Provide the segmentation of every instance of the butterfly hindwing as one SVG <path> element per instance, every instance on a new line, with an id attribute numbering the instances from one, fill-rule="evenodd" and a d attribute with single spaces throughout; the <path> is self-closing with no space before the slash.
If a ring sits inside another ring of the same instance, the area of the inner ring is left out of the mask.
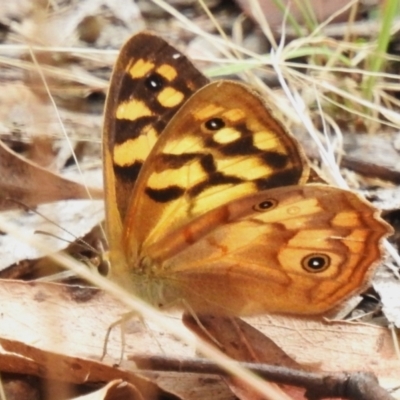
<path id="1" fill-rule="evenodd" d="M 199 312 L 234 315 L 252 315 L 267 312 L 290 314 L 321 314 L 363 287 L 372 271 L 371 267 L 381 256 L 380 240 L 390 232 L 390 226 L 377 216 L 377 210 L 370 204 L 352 192 L 325 185 L 307 185 L 277 188 L 247 196 L 204 214 L 160 242 L 152 255 L 164 259 L 164 269 L 160 271 L 166 290 L 185 300 L 191 308 Z"/>

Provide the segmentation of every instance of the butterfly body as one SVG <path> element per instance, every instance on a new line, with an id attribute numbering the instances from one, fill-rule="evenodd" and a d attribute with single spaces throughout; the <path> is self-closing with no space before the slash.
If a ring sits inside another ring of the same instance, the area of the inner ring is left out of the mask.
<path id="1" fill-rule="evenodd" d="M 299 144 L 277 119 L 262 99 L 245 85 L 228 81 L 208 82 L 183 55 L 154 35 L 142 33 L 131 38 L 123 48 L 113 74 L 105 114 L 104 142 L 107 224 L 110 246 L 111 278 L 151 304 L 160 307 L 178 306 L 195 312 L 238 316 L 264 313 L 321 314 L 363 287 L 380 255 L 380 240 L 390 232 L 388 225 L 378 217 L 374 207 L 353 193 L 325 185 L 307 184 L 310 170 Z"/>

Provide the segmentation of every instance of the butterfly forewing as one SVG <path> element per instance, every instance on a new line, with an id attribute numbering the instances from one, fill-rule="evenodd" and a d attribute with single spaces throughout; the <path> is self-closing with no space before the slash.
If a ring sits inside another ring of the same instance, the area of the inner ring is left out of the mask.
<path id="1" fill-rule="evenodd" d="M 244 195 L 275 187 L 304 183 L 308 177 L 308 165 L 296 141 L 278 121 L 259 96 L 242 84 L 228 81 L 219 81 L 210 84 L 195 93 L 182 107 L 168 125 L 146 161 L 137 183 L 127 217 L 127 228 L 126 232 L 127 248 L 132 248 L 130 241 L 137 241 L 143 244 L 144 249 L 159 240 L 173 230 L 201 214 Z"/>
<path id="2" fill-rule="evenodd" d="M 149 33 L 144 32 L 134 36 L 125 43 L 121 50 L 113 71 L 105 110 L 104 131 L 104 154 L 107 190 L 108 194 L 115 191 L 112 196 L 117 205 L 123 221 L 133 187 L 143 163 L 155 142 L 169 120 L 190 96 L 194 92 L 207 83 L 208 79 L 198 71 L 190 61 L 177 50 L 162 39 Z M 185 71 L 184 77 L 181 71 Z"/>

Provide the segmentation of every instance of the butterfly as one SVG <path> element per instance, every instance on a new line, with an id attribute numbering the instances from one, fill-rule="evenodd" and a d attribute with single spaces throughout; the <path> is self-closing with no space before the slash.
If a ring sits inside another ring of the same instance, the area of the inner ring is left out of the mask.
<path id="1" fill-rule="evenodd" d="M 310 175 L 310 167 L 298 142 L 276 117 L 262 98 L 247 85 L 227 80 L 209 82 L 183 54 L 159 37 L 145 31 L 130 38 L 122 48 L 112 74 L 104 115 L 103 150 L 107 231 L 111 269 L 110 278 L 154 306 L 165 307 L 178 304 L 199 313 L 242 316 L 266 313 L 278 313 L 303 315 L 322 314 L 364 287 L 381 256 L 381 242 L 392 230 L 371 204 L 354 193 L 327 185 L 307 183 Z"/>

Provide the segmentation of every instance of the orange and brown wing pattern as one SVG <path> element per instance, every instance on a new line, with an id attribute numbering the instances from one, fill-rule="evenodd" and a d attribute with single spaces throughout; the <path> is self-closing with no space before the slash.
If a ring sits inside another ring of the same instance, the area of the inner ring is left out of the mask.
<path id="1" fill-rule="evenodd" d="M 144 32 L 134 36 L 128 40 L 122 48 L 114 68 L 106 104 L 104 120 L 104 151 L 106 191 L 109 198 L 112 193 L 110 201 L 117 204 L 121 221 L 124 220 L 126 210 L 133 187 L 143 163 L 154 144 L 168 122 L 176 112 L 193 93 L 208 82 L 207 78 L 200 73 L 186 57 L 162 39 L 149 33 Z"/>
<path id="2" fill-rule="evenodd" d="M 152 254 L 156 259 L 163 259 L 163 268 L 159 270 L 160 278 L 171 293 L 177 298 L 183 298 L 195 312 L 229 315 L 254 315 L 268 312 L 290 314 L 320 314 L 332 308 L 351 295 L 362 290 L 382 253 L 380 241 L 392 232 L 390 226 L 380 218 L 376 209 L 369 203 L 352 192 L 324 185 L 304 185 L 277 188 L 242 197 L 230 203 L 214 209 L 192 221 L 183 228 L 173 232 L 155 245 Z"/>
<path id="3" fill-rule="evenodd" d="M 126 221 L 124 236 L 127 242 L 126 249 L 134 249 L 133 243 L 143 243 L 144 248 L 152 244 L 194 218 L 214 208 L 248 194 L 275 187 L 305 183 L 309 172 L 308 165 L 297 142 L 274 116 L 260 97 L 245 85 L 229 81 L 216 81 L 201 89 L 188 100 L 170 122 L 149 156 L 135 188 Z"/>
<path id="4" fill-rule="evenodd" d="M 111 278 L 155 305 L 167 306 L 180 300 L 196 312 L 248 315 L 270 312 L 302 314 L 319 314 L 333 307 L 345 298 L 361 289 L 381 254 L 380 241 L 392 231 L 370 204 L 349 192 L 328 186 L 309 184 L 310 168 L 297 141 L 276 118 L 262 99 L 245 85 L 227 81 L 209 83 L 182 54 L 159 38 L 146 32 L 132 37 L 122 49 L 114 71 L 106 106 L 104 129 L 104 175 L 106 186 L 107 229 L 110 244 Z"/>

